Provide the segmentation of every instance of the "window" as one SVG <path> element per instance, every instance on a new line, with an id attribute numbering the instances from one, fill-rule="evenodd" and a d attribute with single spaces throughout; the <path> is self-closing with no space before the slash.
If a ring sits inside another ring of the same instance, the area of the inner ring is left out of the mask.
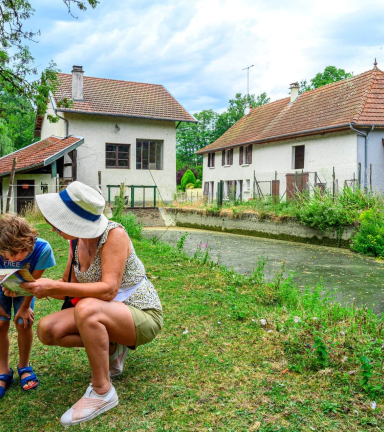
<path id="1" fill-rule="evenodd" d="M 214 168 L 215 164 L 215 153 L 208 153 L 208 167 L 210 168 Z"/>
<path id="2" fill-rule="evenodd" d="M 241 146 L 239 152 L 239 163 L 240 165 L 247 164 L 247 165 L 252 163 L 252 145 L 248 145 L 250 146 Z M 244 148 L 245 150 L 245 159 L 244 156 Z"/>
<path id="3" fill-rule="evenodd" d="M 163 141 L 145 140 L 137 140 L 136 145 L 136 169 L 140 169 L 147 170 L 145 169 L 158 170 L 163 170 Z"/>
<path id="4" fill-rule="evenodd" d="M 222 153 L 222 166 L 228 166 L 233 164 L 233 149 L 228 149 L 230 150 L 223 150 Z"/>
<path id="5" fill-rule="evenodd" d="M 106 143 L 106 168 L 123 168 L 130 169 L 130 144 L 110 144 Z"/>
<path id="6" fill-rule="evenodd" d="M 303 145 L 299 146 L 294 146 L 293 149 L 293 169 L 304 169 L 304 168 L 305 146 Z"/>

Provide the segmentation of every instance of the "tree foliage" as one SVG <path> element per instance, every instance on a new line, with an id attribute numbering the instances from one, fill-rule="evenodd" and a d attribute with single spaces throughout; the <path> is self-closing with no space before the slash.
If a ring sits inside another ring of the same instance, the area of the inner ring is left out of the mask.
<path id="1" fill-rule="evenodd" d="M 194 115 L 199 124 L 187 123 L 182 123 L 177 130 L 177 164 L 179 169 L 187 165 L 194 166 L 201 164 L 202 158 L 195 154 L 196 151 L 210 144 L 216 140 L 240 119 L 244 115 L 244 111 L 248 103 L 253 107 L 255 107 L 269 103 L 270 99 L 265 92 L 256 97 L 255 95 L 244 95 L 237 93 L 234 99 L 230 99 L 228 109 L 221 114 L 216 113 L 212 110 L 204 110 L 195 114 Z"/>
<path id="2" fill-rule="evenodd" d="M 33 31 L 25 30 L 25 22 L 33 15 L 34 10 L 30 2 L 26 0 L 0 0 L 0 88 L 10 95 L 17 97 L 21 97 L 37 109 L 37 114 L 42 114 L 46 111 L 49 92 L 55 90 L 57 86 L 57 66 L 52 61 L 43 71 L 40 77 L 34 80 L 30 80 L 30 77 L 36 77 L 38 73 L 33 57 L 28 46 L 29 42 L 37 42 L 37 39 L 40 34 L 40 30 Z M 73 15 L 71 8 L 73 5 L 82 11 L 86 11 L 88 5 L 94 8 L 98 5 L 98 0 L 63 0 L 69 12 Z M 3 109 L 4 105 L 0 105 L 0 111 Z"/>
<path id="3" fill-rule="evenodd" d="M 339 68 L 334 67 L 336 66 L 327 66 L 323 72 L 317 73 L 315 77 L 310 80 L 310 84 L 308 84 L 307 80 L 302 80 L 300 83 L 300 93 L 317 88 L 335 82 L 340 81 L 344 79 L 352 77 L 353 73 L 344 72 L 346 70 Z"/>
<path id="4" fill-rule="evenodd" d="M 194 185 L 196 183 L 196 179 L 194 174 L 189 168 L 184 174 L 181 180 L 181 186 L 183 190 L 185 190 L 187 185 L 192 184 Z"/>

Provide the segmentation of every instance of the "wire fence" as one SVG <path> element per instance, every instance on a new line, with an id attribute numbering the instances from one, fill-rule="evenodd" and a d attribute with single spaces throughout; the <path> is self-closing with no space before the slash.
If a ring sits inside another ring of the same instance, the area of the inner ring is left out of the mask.
<path id="1" fill-rule="evenodd" d="M 196 203 L 201 202 L 204 198 L 203 190 L 201 189 L 189 189 L 189 190 L 177 192 L 174 195 L 174 201 L 184 204 L 191 203 Z"/>
<path id="2" fill-rule="evenodd" d="M 227 180 L 221 180 L 214 182 L 204 182 L 204 201 L 211 203 L 217 201 L 218 206 L 227 201 L 246 201 L 257 198 L 272 197 L 279 201 L 296 199 L 302 193 L 313 194 L 315 190 L 329 193 L 335 196 L 347 187 L 353 190 L 360 188 L 369 193 L 384 194 L 384 165 L 370 164 L 365 171 L 360 164 L 356 167 L 337 167 L 323 168 L 316 171 L 297 170 L 290 172 L 253 172 L 249 179 Z"/>

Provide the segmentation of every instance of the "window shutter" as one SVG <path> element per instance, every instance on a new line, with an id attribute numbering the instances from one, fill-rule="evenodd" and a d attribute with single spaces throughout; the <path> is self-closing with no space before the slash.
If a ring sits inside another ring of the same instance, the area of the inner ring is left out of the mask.
<path id="1" fill-rule="evenodd" d="M 226 153 L 224 149 L 222 152 L 222 166 L 226 165 L 225 164 L 225 159 Z"/>
<path id="2" fill-rule="evenodd" d="M 252 164 L 252 145 L 249 145 L 247 148 L 247 164 Z"/>
<path id="3" fill-rule="evenodd" d="M 243 163 L 243 148 L 244 150 L 243 146 L 241 146 L 239 152 L 239 165 L 242 165 Z"/>
<path id="4" fill-rule="evenodd" d="M 215 153 L 212 153 L 211 156 L 211 163 L 212 167 L 215 167 Z"/>
<path id="5" fill-rule="evenodd" d="M 233 165 L 233 149 L 234 148 L 230 149 L 230 165 Z"/>
<path id="6" fill-rule="evenodd" d="M 209 182 L 204 182 L 204 189 L 203 193 L 204 195 L 208 195 L 209 191 Z"/>

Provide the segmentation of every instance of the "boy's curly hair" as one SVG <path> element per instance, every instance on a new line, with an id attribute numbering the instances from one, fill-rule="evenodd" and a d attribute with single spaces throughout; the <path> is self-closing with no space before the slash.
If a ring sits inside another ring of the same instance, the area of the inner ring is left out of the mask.
<path id="1" fill-rule="evenodd" d="M 26 252 L 30 253 L 33 249 L 36 237 L 38 233 L 36 229 L 30 226 L 28 222 L 24 218 L 8 214 L 4 214 L 0 219 L 0 255 L 4 256 L 6 254 L 11 256 L 15 256 L 19 253 Z"/>

